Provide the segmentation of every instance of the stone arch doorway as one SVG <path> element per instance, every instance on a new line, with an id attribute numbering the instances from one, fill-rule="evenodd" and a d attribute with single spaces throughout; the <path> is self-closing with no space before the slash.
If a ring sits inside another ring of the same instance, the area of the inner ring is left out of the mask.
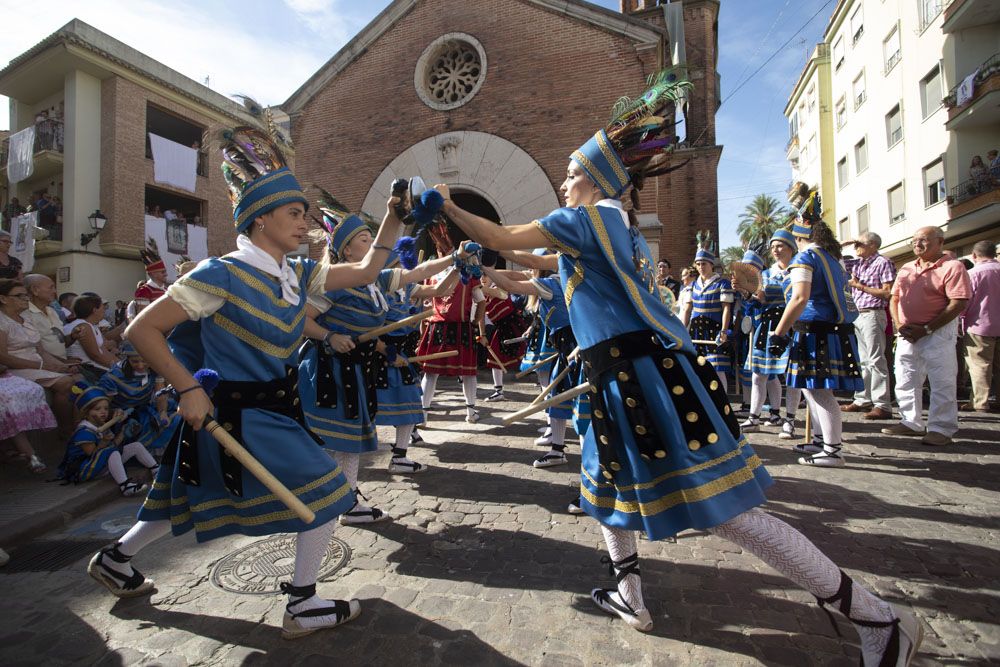
<path id="1" fill-rule="evenodd" d="M 505 224 L 523 224 L 544 216 L 559 206 L 558 197 L 547 174 L 531 155 L 515 144 L 497 135 L 474 131 L 458 131 L 444 133 L 421 140 L 407 148 L 389 162 L 372 184 L 363 203 L 362 210 L 373 211 L 383 210 L 393 179 L 420 176 L 427 184 L 446 183 L 453 187 L 454 192 L 478 197 L 491 207 L 497 220 Z"/>
<path id="2" fill-rule="evenodd" d="M 501 222 L 499 214 L 494 207 L 484 196 L 457 185 L 451 190 L 451 196 L 455 203 L 463 209 L 479 216 L 497 223 Z M 467 234 L 449 220 L 448 228 L 450 238 L 457 244 L 469 238 Z M 432 241 L 427 235 L 423 235 L 417 249 L 423 251 L 425 257 L 430 257 L 436 252 Z M 498 268 L 506 268 L 506 263 L 501 257 L 497 264 Z"/>

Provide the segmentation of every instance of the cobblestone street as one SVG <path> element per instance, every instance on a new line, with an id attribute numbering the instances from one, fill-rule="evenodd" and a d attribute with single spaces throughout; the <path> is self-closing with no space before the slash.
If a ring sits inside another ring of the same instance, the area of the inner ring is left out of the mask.
<path id="1" fill-rule="evenodd" d="M 395 520 L 368 528 L 339 527 L 333 535 L 351 548 L 347 564 L 318 586 L 321 596 L 362 599 L 362 616 L 346 626 L 289 642 L 279 638 L 284 596 L 238 594 L 219 590 L 209 579 L 212 566 L 228 554 L 259 539 L 238 537 L 197 545 L 192 535 L 158 541 L 135 559 L 135 565 L 159 584 L 153 597 L 118 601 L 85 575 L 87 553 L 47 571 L 18 571 L 18 549 L 0 575 L 4 596 L 0 662 L 5 665 L 270 664 L 286 665 L 735 665 L 854 665 L 860 659 L 855 630 L 837 617 L 846 640 L 838 638 L 812 597 L 736 546 L 712 536 L 688 531 L 673 541 L 640 544 L 644 594 L 656 627 L 646 636 L 595 609 L 587 596 L 592 587 L 612 583 L 599 558 L 606 553 L 597 522 L 564 511 L 577 490 L 579 443 L 570 441 L 570 465 L 546 470 L 532 469 L 531 460 L 546 450 L 532 445 L 541 418 L 503 430 L 498 419 L 533 397 L 529 384 L 509 385 L 506 403 L 480 405 L 482 423 L 466 425 L 458 384 L 441 379 L 437 409 L 411 457 L 429 465 L 429 471 L 413 478 L 386 474 L 387 450 L 363 459 L 361 491 Z M 774 428 L 748 436 L 776 479 L 767 509 L 803 531 L 842 567 L 890 600 L 912 605 L 929 627 L 918 665 L 996 664 L 1000 659 L 1000 538 L 1000 444 L 1000 417 L 965 413 L 954 446 L 933 449 L 913 440 L 879 435 L 886 422 L 862 423 L 856 415 L 846 415 L 847 469 L 804 468 Z M 119 499 L 38 540 L 110 541 L 127 528 L 139 502 Z M 384 444 L 392 430 L 379 428 Z"/>

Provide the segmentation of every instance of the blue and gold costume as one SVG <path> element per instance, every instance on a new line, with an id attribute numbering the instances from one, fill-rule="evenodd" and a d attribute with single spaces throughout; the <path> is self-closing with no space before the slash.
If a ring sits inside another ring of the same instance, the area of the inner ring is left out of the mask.
<path id="1" fill-rule="evenodd" d="M 118 363 L 102 376 L 98 385 L 105 390 L 111 401 L 111 407 L 123 410 L 127 413 L 129 422 L 135 422 L 134 432 L 128 431 L 130 440 L 141 442 L 149 451 L 158 452 L 164 450 L 182 422 L 180 415 L 176 413 L 176 406 L 166 411 L 169 416 L 167 423 L 161 423 L 158 410 L 154 404 L 156 389 L 156 376 L 151 373 L 147 375 L 136 375 L 127 368 L 128 360 Z"/>
<path id="2" fill-rule="evenodd" d="M 793 258 L 788 268 L 790 274 L 798 269 L 809 270 L 812 280 L 809 300 L 800 318 L 792 327 L 793 333 L 789 347 L 787 385 L 800 388 L 854 391 L 864 388 L 857 361 L 857 344 L 853 323 L 859 314 L 850 293 L 847 274 L 840 262 L 824 249 L 812 244 Z"/>
<path id="3" fill-rule="evenodd" d="M 332 520 L 352 506 L 356 500 L 341 471 L 307 428 L 298 393 L 296 359 L 303 332 L 307 290 L 322 292 L 322 274 L 312 260 L 287 259 L 298 282 L 298 304 L 287 300 L 281 284 L 267 273 L 234 256 L 209 259 L 177 281 L 168 294 L 182 305 L 191 301 L 191 294 L 215 302 L 202 313 L 193 306 L 184 307 L 191 318 L 201 320 L 196 342 L 192 334 L 171 342 L 179 358 L 197 360 L 220 373 L 221 380 L 212 398 L 216 408 L 215 419 L 251 452 L 270 472 L 317 514 L 314 524 L 305 524 L 252 475 L 245 473 L 235 459 L 223 453 L 219 444 L 204 430 L 196 432 L 184 427 L 168 452 L 138 518 L 143 521 L 170 520 L 174 535 L 194 529 L 199 542 L 231 534 L 260 535 L 282 532 L 301 532 Z M 246 184 L 234 210 L 237 229 L 242 232 L 260 215 L 286 203 L 299 202 L 309 207 L 294 176 L 284 167 Z M 179 348 L 194 343 L 199 350 Z"/>
<path id="4" fill-rule="evenodd" d="M 626 227 L 619 201 L 606 199 L 597 206 L 559 209 L 535 224 L 561 253 L 559 263 L 570 320 L 582 351 L 585 371 L 591 383 L 591 426 L 583 440 L 581 490 L 583 510 L 607 526 L 644 531 L 653 539 L 668 537 L 686 529 L 711 527 L 766 501 L 763 491 L 772 481 L 741 433 L 713 368 L 696 350 L 679 320 L 665 307 L 656 291 L 649 249 L 638 230 Z M 601 172 L 604 181 L 616 170 Z"/>
<path id="5" fill-rule="evenodd" d="M 566 368 L 568 356 L 576 346 L 576 340 L 571 327 L 562 285 L 558 276 L 548 276 L 531 280 L 539 293 L 539 315 L 541 323 L 546 331 L 545 338 L 559 355 L 552 365 L 550 371 L 549 382 Z M 550 418 L 568 420 L 573 417 L 573 401 L 566 401 L 550 408 L 546 411 Z M 576 385 L 571 371 L 557 387 L 553 388 L 546 398 L 550 398 Z"/>
<path id="6" fill-rule="evenodd" d="M 784 311 L 790 286 L 787 268 L 783 270 L 776 263 L 767 268 L 763 268 L 763 260 L 756 264 L 761 269 L 761 288 L 764 297 L 762 301 L 754 295 L 749 301 L 753 303 L 756 315 L 751 339 L 750 354 L 746 361 L 745 368 L 748 372 L 773 378 L 783 378 L 787 368 L 788 356 L 787 350 L 780 355 L 774 355 L 769 351 L 770 333 L 779 323 Z M 786 230 L 779 230 L 772 236 L 771 241 L 779 240 L 795 249 L 794 237 Z M 779 406 L 771 406 L 773 411 Z"/>
<path id="7" fill-rule="evenodd" d="M 689 327 L 691 337 L 697 340 L 716 340 L 723 331 L 723 317 L 725 305 L 733 303 L 732 287 L 730 281 L 714 273 L 707 281 L 699 276 L 692 285 L 692 309 Z M 731 356 L 724 350 L 714 345 L 698 344 L 697 349 L 698 353 L 705 357 L 714 367 L 717 372 L 728 373 L 732 370 Z"/>
<path id="8" fill-rule="evenodd" d="M 106 473 L 109 457 L 117 450 L 114 446 L 106 447 L 100 447 L 105 442 L 96 427 L 88 421 L 82 420 L 69 439 L 66 452 L 58 470 L 57 478 L 76 483 L 90 481 Z M 87 454 L 82 447 L 87 445 L 91 445 L 96 448 L 91 454 Z"/>
<path id="9" fill-rule="evenodd" d="M 400 367 L 387 362 L 382 365 L 382 372 L 379 378 L 377 393 L 379 409 L 374 422 L 379 425 L 398 426 L 423 423 L 420 381 L 420 371 L 415 365 L 410 364 Z M 385 318 L 386 323 L 398 322 L 414 314 L 418 309 L 413 306 L 410 297 L 416 286 L 411 283 L 402 288 L 386 292 L 386 298 L 389 308 Z M 408 358 L 415 355 L 420 336 L 417 326 L 411 325 L 382 336 L 381 340 L 387 345 L 392 345 L 397 353 Z"/>
<path id="10" fill-rule="evenodd" d="M 376 341 L 357 343 L 353 350 L 343 354 L 329 351 L 324 344 L 311 341 L 304 347 L 299 368 L 299 384 L 307 421 L 312 431 L 321 437 L 326 448 L 336 451 L 354 453 L 374 451 L 377 447 L 377 436 L 374 419 L 379 409 L 377 387 L 383 357 L 375 351 Z M 389 307 L 383 293 L 395 291 L 399 276 L 398 270 L 388 269 L 381 272 L 376 282 L 366 287 L 336 290 L 325 293 L 322 298 L 310 300 L 322 312 L 316 319 L 317 323 L 330 332 L 356 337 L 385 323 Z M 350 217 L 343 224 L 364 224 L 358 217 Z"/>

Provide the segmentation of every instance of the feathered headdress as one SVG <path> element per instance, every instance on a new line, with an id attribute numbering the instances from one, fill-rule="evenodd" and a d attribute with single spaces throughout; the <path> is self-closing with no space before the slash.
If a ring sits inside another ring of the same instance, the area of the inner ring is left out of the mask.
<path id="1" fill-rule="evenodd" d="M 335 257 L 341 260 L 344 249 L 357 234 L 365 230 L 372 231 L 376 226 L 373 217 L 363 212 L 352 214 L 348 207 L 341 202 L 329 192 L 319 186 L 315 186 L 320 194 L 317 205 L 322 214 L 320 222 L 327 234 L 328 246 Z"/>
<path id="2" fill-rule="evenodd" d="M 715 243 L 711 238 L 711 232 L 708 230 L 698 230 L 696 233 L 696 240 L 697 246 L 695 258 L 695 262 L 701 260 L 710 262 L 714 266 L 717 262 L 715 254 Z"/>
<path id="3" fill-rule="evenodd" d="M 292 147 L 274 123 L 269 111 L 264 109 L 249 97 L 240 95 L 244 105 L 251 114 L 260 121 L 261 128 L 247 125 L 210 131 L 205 143 L 218 146 L 222 153 L 223 161 L 222 169 L 234 210 L 234 220 L 237 231 L 242 232 L 248 228 L 254 219 L 279 207 L 294 202 L 302 203 L 308 210 L 309 203 L 295 177 L 287 166 L 285 151 Z"/>
<path id="4" fill-rule="evenodd" d="M 791 233 L 798 238 L 809 239 L 812 235 L 812 228 L 815 223 L 822 220 L 822 207 L 818 188 L 811 188 L 800 181 L 793 184 L 788 195 L 788 200 L 796 209 L 796 219 L 792 227 Z"/>
<path id="5" fill-rule="evenodd" d="M 691 83 L 683 78 L 681 68 L 663 69 L 647 79 L 648 89 L 637 99 L 622 97 L 613 105 L 611 122 L 570 155 L 587 173 L 607 197 L 619 198 L 631 184 L 636 190 L 641 189 L 644 178 L 665 174 L 684 165 L 670 166 L 670 154 L 678 138 L 673 133 L 674 123 L 666 119 L 670 106 L 684 98 L 692 87 Z M 637 194 L 633 194 L 633 205 L 637 204 Z"/>
<path id="6" fill-rule="evenodd" d="M 164 262 L 161 258 L 158 250 L 158 246 L 156 242 L 152 237 L 148 237 L 146 243 L 146 247 L 140 250 L 140 256 L 145 266 L 146 273 L 149 274 L 159 271 L 165 271 L 166 267 Z"/>

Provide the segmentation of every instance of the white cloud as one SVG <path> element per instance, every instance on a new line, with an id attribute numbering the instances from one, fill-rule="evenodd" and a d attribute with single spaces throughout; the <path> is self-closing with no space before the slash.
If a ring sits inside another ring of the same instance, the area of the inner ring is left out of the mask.
<path id="1" fill-rule="evenodd" d="M 78 18 L 201 84 L 208 77 L 212 89 L 225 95 L 240 93 L 251 95 L 263 104 L 277 104 L 282 102 L 340 48 L 349 36 L 347 26 L 357 24 L 357 19 L 339 21 L 345 29 L 320 41 L 301 35 L 301 25 L 295 25 L 300 14 L 283 13 L 280 18 L 291 30 L 272 30 L 263 17 L 256 27 L 247 15 L 233 17 L 230 3 L 167 4 L 150 0 L 134 0 L 126 4 L 109 0 L 90 0 L 86 3 L 63 0 L 50 0 L 42 13 L 35 5 L 14 0 L 0 0 L 0 11 L 6 26 L 24 26 L 22 30 L 8 32 L 0 43 L 0 63 L 5 63 L 27 50 L 74 18 Z M 337 22 L 336 5 L 320 0 L 287 0 L 304 11 L 319 12 L 324 22 Z M 0 97 L 0 129 L 9 124 L 7 98 Z"/>
<path id="2" fill-rule="evenodd" d="M 347 41 L 359 28 L 348 9 L 336 0 L 283 0 L 289 9 L 308 27 L 315 32 L 322 35 L 327 39 L 342 43 Z"/>

